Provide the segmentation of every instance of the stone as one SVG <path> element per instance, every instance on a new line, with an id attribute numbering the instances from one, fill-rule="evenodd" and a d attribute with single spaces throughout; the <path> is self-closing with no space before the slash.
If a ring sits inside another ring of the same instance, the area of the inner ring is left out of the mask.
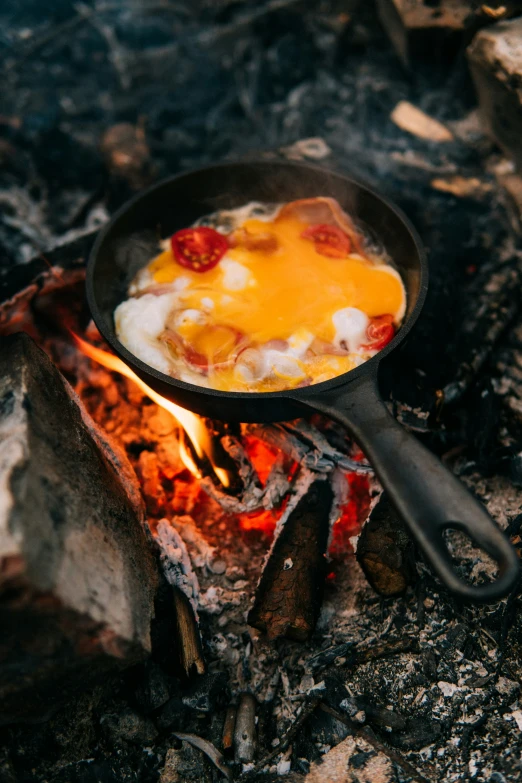
<path id="1" fill-rule="evenodd" d="M 375 750 L 369 742 L 361 737 L 349 736 L 328 752 L 318 761 L 313 763 L 309 773 L 304 779 L 304 783 L 358 783 L 394 783 L 397 779 L 392 762 L 383 752 Z"/>
<path id="2" fill-rule="evenodd" d="M 471 72 L 478 96 L 481 119 L 487 132 L 513 161 L 518 169 L 522 170 L 522 17 L 509 21 L 504 21 L 477 33 L 467 50 L 467 56 Z"/>
<path id="3" fill-rule="evenodd" d="M 160 783 L 177 783 L 183 779 L 180 776 L 181 772 L 182 762 L 178 749 L 169 748 L 166 753 L 164 766 L 160 776 Z"/>
<path id="4" fill-rule="evenodd" d="M 19 333 L 0 340 L 0 628 L 0 724 L 36 717 L 43 718 L 71 695 L 87 688 L 109 670 L 121 668 L 146 657 L 150 650 L 150 630 L 157 580 L 156 568 L 145 526 L 144 510 L 137 479 L 125 455 L 96 427 L 73 390 L 46 356 L 27 335 Z"/>

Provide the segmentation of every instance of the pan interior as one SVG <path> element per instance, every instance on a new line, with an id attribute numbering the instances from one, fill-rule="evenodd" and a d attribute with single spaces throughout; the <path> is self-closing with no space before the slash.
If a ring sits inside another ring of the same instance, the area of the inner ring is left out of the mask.
<path id="1" fill-rule="evenodd" d="M 116 338 L 113 317 L 115 307 L 127 297 L 127 287 L 134 276 L 158 251 L 158 241 L 189 225 L 202 216 L 223 209 L 234 209 L 250 201 L 281 202 L 318 196 L 334 197 L 347 213 L 370 230 L 386 249 L 404 281 L 407 297 L 406 315 L 400 334 L 415 309 L 421 293 L 423 272 L 419 248 L 408 226 L 392 206 L 364 187 L 342 176 L 302 164 L 262 162 L 249 164 L 241 163 L 220 165 L 191 172 L 165 181 L 135 198 L 119 212 L 101 234 L 93 250 L 88 271 L 88 293 L 95 321 L 108 342 L 129 362 L 129 355 Z M 175 387 L 187 385 L 151 370 L 152 375 L 160 376 L 164 382 Z M 193 386 L 207 395 L 216 391 Z M 137 360 L 137 366 L 143 376 L 143 365 Z"/>

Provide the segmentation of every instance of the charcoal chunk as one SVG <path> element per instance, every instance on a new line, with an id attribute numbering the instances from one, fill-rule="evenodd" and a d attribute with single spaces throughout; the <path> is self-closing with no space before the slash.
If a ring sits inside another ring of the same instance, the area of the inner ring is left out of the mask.
<path id="1" fill-rule="evenodd" d="M 404 750 L 418 750 L 432 743 L 437 741 L 441 734 L 441 725 L 437 722 L 421 716 L 417 716 L 409 720 L 405 731 L 400 734 L 390 734 L 389 741 L 398 747 Z"/>
<path id="2" fill-rule="evenodd" d="M 156 725 L 163 730 L 167 729 L 180 731 L 184 729 L 186 725 L 186 721 L 189 710 L 178 697 L 173 697 L 164 705 L 156 719 Z"/>
<path id="3" fill-rule="evenodd" d="M 144 668 L 144 673 L 143 680 L 136 690 L 136 699 L 141 708 L 147 713 L 152 712 L 164 705 L 169 699 L 169 684 L 166 676 L 158 665 L 148 661 Z"/>
<path id="4" fill-rule="evenodd" d="M 106 714 L 101 717 L 100 724 L 104 730 L 115 744 L 121 743 L 123 741 L 138 745 L 141 745 L 153 742 L 158 733 L 152 721 L 130 710 L 127 710 L 118 714 Z"/>
<path id="5" fill-rule="evenodd" d="M 350 732 L 349 727 L 334 716 L 321 710 L 315 712 L 310 720 L 310 728 L 312 739 L 317 742 L 323 745 L 335 746 L 347 737 Z"/>
<path id="6" fill-rule="evenodd" d="M 202 712 L 210 712 L 226 700 L 228 681 L 227 676 L 225 672 L 211 672 L 198 678 L 190 688 L 186 691 L 182 697 L 182 703 L 187 707 L 194 710 Z"/>
<path id="7" fill-rule="evenodd" d="M 357 707 L 364 712 L 368 722 L 380 728 L 387 728 L 396 731 L 401 731 L 406 728 L 407 722 L 405 718 L 397 712 L 387 708 L 384 706 L 367 700 L 362 698 L 357 698 Z"/>

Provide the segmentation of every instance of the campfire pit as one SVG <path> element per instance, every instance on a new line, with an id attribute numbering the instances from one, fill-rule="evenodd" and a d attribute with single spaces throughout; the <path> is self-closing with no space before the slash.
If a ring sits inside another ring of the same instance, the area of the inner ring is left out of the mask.
<path id="1" fill-rule="evenodd" d="M 61 60 L 62 38 L 27 40 L 22 53 L 43 51 L 50 64 L 35 72 L 28 56 L 7 70 L 6 91 L 14 117 L 0 118 L 11 150 L 0 240 L 12 258 L 27 260 L 0 277 L 0 332 L 27 331 L 74 387 L 99 431 L 122 447 L 136 473 L 146 507 L 147 526 L 139 537 L 158 582 L 150 631 L 151 656 L 132 664 L 104 650 L 103 661 L 92 660 L 89 683 L 71 679 L 78 649 L 67 647 L 62 686 L 50 688 L 29 722 L 0 728 L 0 778 L 40 783 L 217 781 L 227 776 L 244 781 L 404 780 L 452 783 L 465 776 L 487 783 L 518 779 L 520 749 L 521 606 L 518 593 L 492 608 L 465 607 L 452 600 L 426 569 L 355 446 L 328 420 L 239 427 L 204 421 L 207 448 L 198 450 L 173 417 L 126 377 L 81 353 L 69 330 L 97 348 L 108 351 L 91 327 L 83 298 L 85 261 L 98 220 L 150 177 L 203 163 L 231 152 L 314 160 L 368 180 L 404 207 L 431 252 L 432 290 L 418 332 L 386 371 L 391 406 L 398 418 L 442 458 L 478 496 L 518 548 L 521 540 L 520 283 L 518 176 L 485 137 L 473 108 L 462 55 L 449 82 L 441 84 L 439 72 L 408 81 L 372 9 L 332 8 L 320 15 L 298 3 L 267 3 L 267 10 L 205 2 L 205 14 L 217 23 L 211 31 L 193 18 L 197 47 L 175 54 L 164 33 L 183 11 L 166 6 L 152 11 L 141 40 L 142 16 L 131 8 L 122 22 L 116 9 L 74 11 L 64 35 L 79 35 L 75 59 L 93 90 L 76 91 Z M 463 576 L 487 581 L 490 563 L 465 540 L 450 542 Z M 27 90 L 47 96 L 46 79 L 60 91 L 61 127 L 40 103 L 25 115 L 18 103 Z M 155 87 L 150 74 L 163 74 L 175 64 L 188 102 Z M 476 10 L 480 27 L 517 13 L 515 4 Z M 0 640 L 0 668 L 13 659 L 17 626 Z M 39 175 L 51 183 L 43 203 L 34 188 L 32 155 Z M 119 86 L 109 100 L 103 82 L 114 69 Z M 25 664 L 39 673 L 34 649 L 26 649 Z M 63 171 L 57 172 L 51 154 L 59 145 Z M 130 95 L 147 118 L 128 113 Z M 60 248 L 39 254 L 59 236 L 67 240 Z M 415 47 L 408 45 L 408 63 L 414 72 Z M 291 531 L 308 532 L 297 547 Z M 23 708 L 36 693 L 28 686 Z M 107 134 L 113 121 L 127 125 Z M 425 2 L 429 19 L 437 7 Z M 103 156 L 95 147 L 103 135 Z"/>

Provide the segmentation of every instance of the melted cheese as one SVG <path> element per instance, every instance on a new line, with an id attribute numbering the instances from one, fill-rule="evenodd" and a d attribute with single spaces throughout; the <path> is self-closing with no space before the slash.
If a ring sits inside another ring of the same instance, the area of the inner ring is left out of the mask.
<path id="1" fill-rule="evenodd" d="M 404 316 L 406 300 L 402 279 L 391 266 L 353 254 L 345 258 L 331 258 L 317 253 L 314 243 L 300 236 L 308 226 L 295 217 L 287 215 L 281 218 L 245 220 L 242 224 L 250 235 L 271 233 L 277 238 L 277 249 L 273 252 L 238 247 L 230 248 L 217 266 L 204 273 L 193 272 L 177 263 L 170 249 L 166 249 L 141 270 L 130 293 L 143 289 L 140 282 L 167 287 L 172 291 L 174 305 L 165 323 L 199 354 L 206 356 L 209 362 L 208 376 L 181 361 L 171 373 L 198 384 L 224 390 L 251 391 L 269 391 L 295 387 L 304 382 L 316 383 L 346 372 L 372 356 L 362 348 L 369 318 L 391 313 L 397 326 Z M 124 333 L 130 328 L 127 321 L 123 325 L 120 312 L 120 339 L 137 347 L 137 341 Z M 235 361 L 226 362 L 227 355 L 235 356 L 238 336 L 242 346 L 251 346 Z M 310 349 L 318 341 L 331 346 L 322 353 Z M 348 349 L 349 355 L 334 355 L 337 349 Z M 136 299 L 133 314 L 140 308 Z"/>
<path id="2" fill-rule="evenodd" d="M 171 283 L 181 274 L 191 280 L 183 292 L 185 307 L 202 309 L 202 299 L 211 296 L 215 301 L 213 316 L 216 323 L 226 323 L 247 335 L 255 342 L 264 343 L 274 339 L 287 339 L 300 329 L 307 329 L 320 339 L 332 342 L 336 332 L 332 317 L 336 311 L 351 307 L 361 310 L 370 317 L 392 313 L 397 324 L 403 318 L 405 306 L 404 288 L 398 273 L 388 265 L 376 265 L 370 261 L 352 256 L 345 259 L 331 258 L 317 254 L 314 243 L 301 237 L 306 225 L 291 217 L 268 225 L 266 221 L 249 220 L 243 225 L 251 234 L 273 232 L 278 240 L 278 249 L 272 253 L 248 250 L 240 247 L 228 250 L 225 258 L 213 269 L 204 273 L 196 273 L 179 266 L 168 250 L 151 262 L 150 269 L 156 283 Z M 235 271 L 237 284 L 243 284 L 241 290 L 231 290 L 229 261 L 234 261 L 251 274 Z M 229 294 L 226 299 L 212 296 L 216 292 Z"/>

